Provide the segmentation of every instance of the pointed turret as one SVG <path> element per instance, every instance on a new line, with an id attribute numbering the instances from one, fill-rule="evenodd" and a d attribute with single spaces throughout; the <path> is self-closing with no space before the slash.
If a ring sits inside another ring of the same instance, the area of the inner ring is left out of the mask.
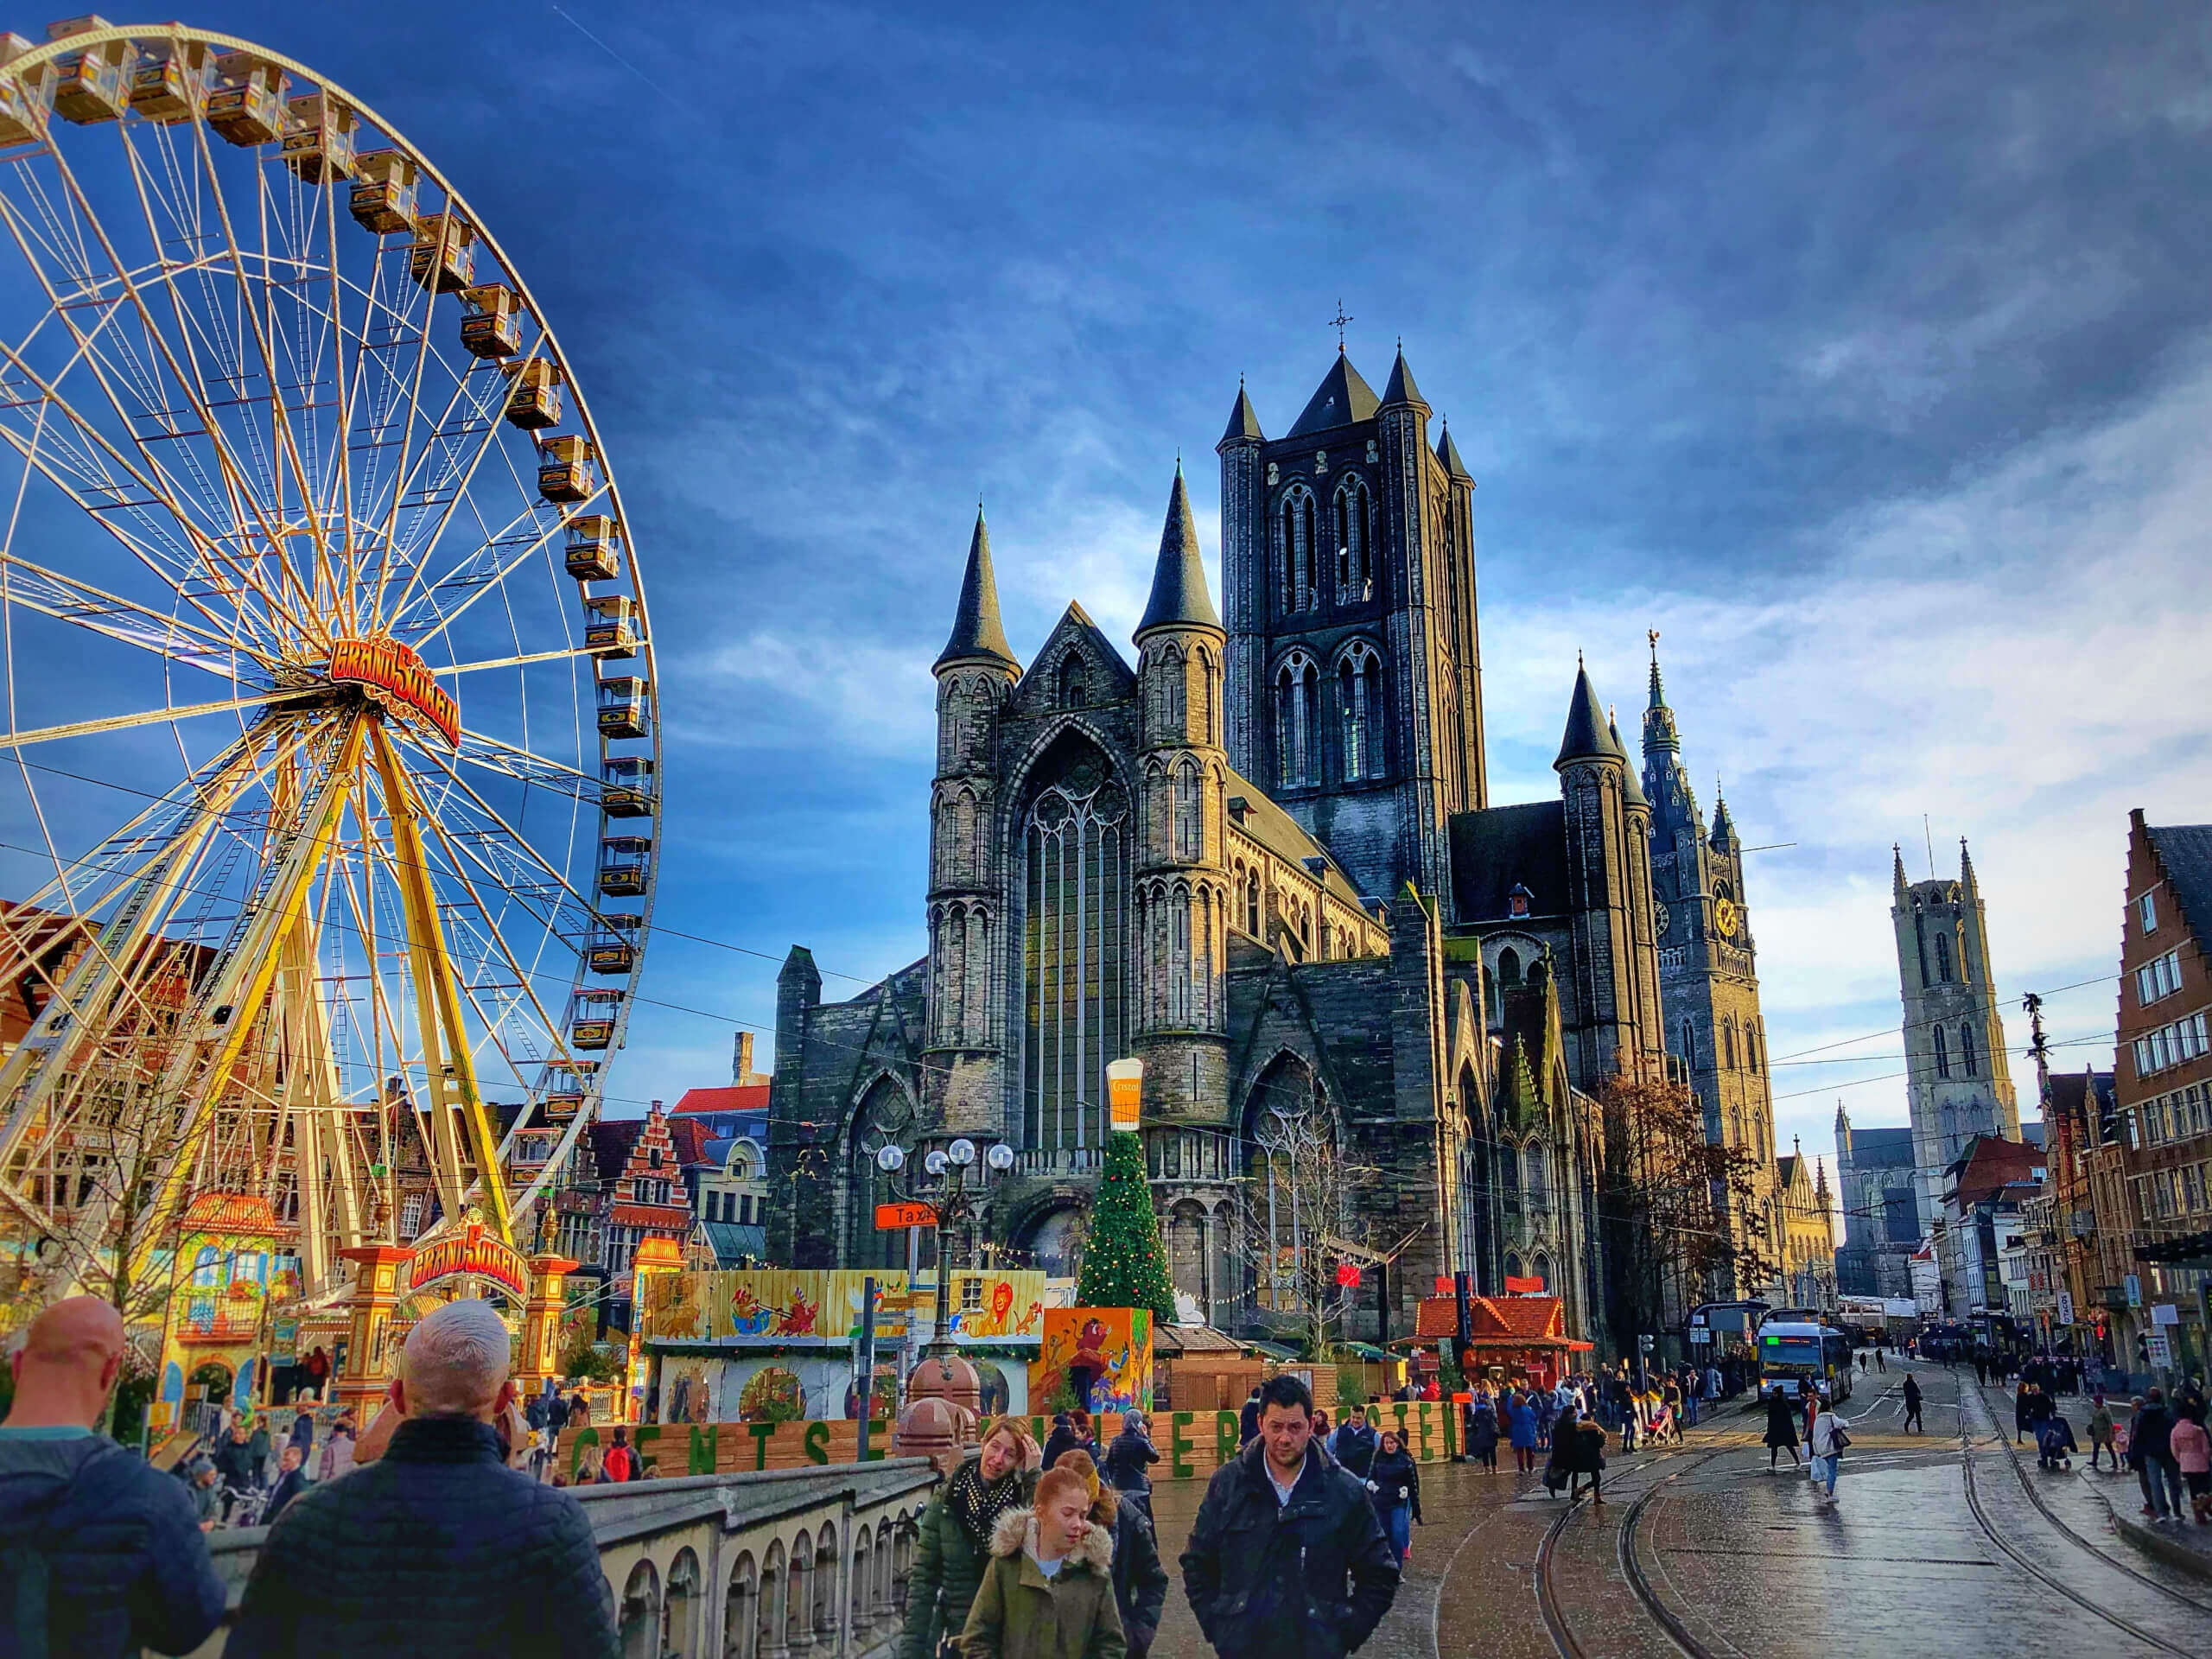
<path id="1" fill-rule="evenodd" d="M 1437 459 L 1450 479 L 1455 483 L 1471 485 L 1474 482 L 1452 439 L 1447 423 L 1443 428 L 1436 449 Z"/>
<path id="2" fill-rule="evenodd" d="M 1376 395 L 1340 350 L 1338 357 L 1287 435 L 1296 437 L 1339 428 L 1373 418 L 1379 406 Z"/>
<path id="3" fill-rule="evenodd" d="M 1840 1145 L 1847 1146 L 1851 1129 L 1851 1125 L 1847 1109 L 1843 1102 L 1839 1097 L 1835 1117 L 1835 1128 Z"/>
<path id="4" fill-rule="evenodd" d="M 1628 808 L 1649 811 L 1650 803 L 1642 788 L 1636 766 L 1630 766 L 1624 768 L 1624 803 Z M 1612 711 L 1608 709 L 1608 735 L 1615 749 L 1626 755 Z"/>
<path id="5" fill-rule="evenodd" d="M 1608 724 L 1585 668 L 1580 662 L 1562 744 L 1554 765 L 1556 771 L 1576 760 L 1596 759 L 1625 760 L 1624 753 L 1608 733 Z"/>
<path id="6" fill-rule="evenodd" d="M 1264 435 L 1241 378 L 1239 390 L 1221 445 L 1246 441 L 1265 442 Z"/>
<path id="7" fill-rule="evenodd" d="M 1020 664 L 1010 650 L 1002 628 L 985 519 L 979 505 L 954 625 L 948 642 L 933 666 L 936 671 L 961 662 L 992 662 L 1019 672 Z"/>
<path id="8" fill-rule="evenodd" d="M 1647 760 L 1679 753 L 1681 744 L 1674 711 L 1667 705 L 1656 651 L 1656 630 L 1649 632 L 1651 653 L 1649 703 L 1643 716 L 1642 749 Z"/>
<path id="9" fill-rule="evenodd" d="M 1720 782 L 1716 778 L 1716 794 L 1714 812 L 1709 842 L 1716 851 L 1726 850 L 1736 843 L 1737 836 L 1724 798 L 1720 791 Z"/>
<path id="10" fill-rule="evenodd" d="M 1172 487 L 1148 605 L 1133 638 L 1140 641 L 1151 631 L 1163 627 L 1201 627 L 1219 632 L 1222 626 L 1209 594 L 1198 542 L 1179 460 Z"/>
<path id="11" fill-rule="evenodd" d="M 1382 402 L 1382 406 L 1414 405 L 1427 411 L 1429 407 L 1421 397 L 1406 361 L 1401 342 Z"/>
<path id="12" fill-rule="evenodd" d="M 1978 893 L 1977 879 L 1972 863 L 1966 837 L 1961 836 L 1961 881 L 1970 894 Z"/>
<path id="13" fill-rule="evenodd" d="M 1893 893 L 1900 900 L 1908 889 L 1910 885 L 1903 862 L 1900 845 L 1893 842 Z"/>

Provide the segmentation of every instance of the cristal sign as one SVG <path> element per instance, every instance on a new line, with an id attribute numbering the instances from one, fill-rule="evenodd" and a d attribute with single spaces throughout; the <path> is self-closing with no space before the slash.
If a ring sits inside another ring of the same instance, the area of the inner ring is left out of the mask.
<path id="1" fill-rule="evenodd" d="M 1113 1061 L 1106 1068 L 1109 1098 L 1111 1127 L 1116 1131 L 1133 1132 L 1139 1128 L 1143 1062 L 1133 1058 Z"/>

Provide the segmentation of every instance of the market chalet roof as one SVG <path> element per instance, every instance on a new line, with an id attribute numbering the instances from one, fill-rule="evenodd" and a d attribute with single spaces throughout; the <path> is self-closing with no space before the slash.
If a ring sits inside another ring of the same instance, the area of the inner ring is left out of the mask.
<path id="1" fill-rule="evenodd" d="M 1561 1300 L 1551 1295 L 1470 1297 L 1471 1333 L 1478 1341 L 1484 1338 L 1564 1343 L 1567 1339 Z M 1450 1295 L 1423 1298 L 1418 1306 L 1415 1336 L 1419 1338 L 1452 1338 L 1457 1335 L 1457 1300 Z"/>

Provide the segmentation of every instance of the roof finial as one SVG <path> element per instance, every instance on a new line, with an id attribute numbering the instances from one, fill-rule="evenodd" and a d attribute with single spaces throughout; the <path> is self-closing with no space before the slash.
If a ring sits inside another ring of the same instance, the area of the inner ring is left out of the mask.
<path id="1" fill-rule="evenodd" d="M 1329 321 L 1338 332 L 1340 356 L 1344 353 L 1344 328 L 1349 322 L 1356 319 L 1344 312 L 1342 301 L 1339 296 L 1336 314 Z"/>

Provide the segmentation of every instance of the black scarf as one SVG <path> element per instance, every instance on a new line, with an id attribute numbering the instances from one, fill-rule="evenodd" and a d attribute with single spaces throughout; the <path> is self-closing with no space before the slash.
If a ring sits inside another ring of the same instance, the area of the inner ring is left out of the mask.
<path id="1" fill-rule="evenodd" d="M 976 1556 L 988 1557 L 995 1525 L 1003 1514 L 1024 1506 L 1020 1468 L 1012 1469 L 995 1484 L 987 1485 L 981 1474 L 981 1459 L 964 1461 L 948 1485 L 946 1505 L 968 1536 Z"/>

